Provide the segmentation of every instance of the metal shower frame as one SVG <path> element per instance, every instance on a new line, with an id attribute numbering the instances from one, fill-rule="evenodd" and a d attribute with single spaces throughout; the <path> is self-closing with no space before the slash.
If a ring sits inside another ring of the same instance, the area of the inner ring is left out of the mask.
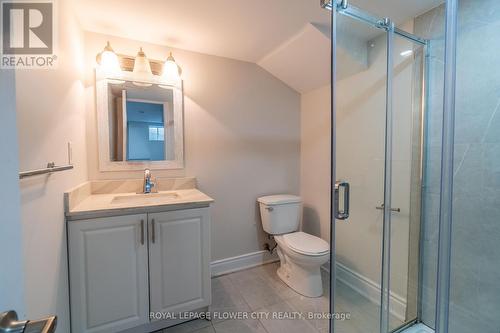
<path id="1" fill-rule="evenodd" d="M 320 0 L 322 7 L 330 10 L 332 14 L 331 26 L 332 38 L 331 71 L 331 176 L 332 189 L 331 202 L 331 217 L 337 216 L 333 190 L 335 188 L 336 174 L 335 160 L 336 152 L 336 90 L 335 86 L 336 78 L 336 71 L 337 13 L 356 19 L 378 28 L 386 30 L 387 34 L 387 78 L 386 101 L 386 146 L 384 194 L 384 216 L 382 266 L 381 305 L 380 318 L 380 333 L 389 332 L 390 260 L 391 189 L 392 141 L 392 92 L 393 70 L 393 44 L 394 35 L 398 35 L 426 47 L 428 53 L 429 41 L 395 27 L 393 22 L 388 18 L 381 19 L 348 4 L 347 0 Z M 444 90 L 442 149 L 441 156 L 442 163 L 441 168 L 439 233 L 438 252 L 438 266 L 436 296 L 436 333 L 448 333 L 451 255 L 452 205 L 453 183 L 453 168 L 455 108 L 456 67 L 457 22 L 458 8 L 458 0 L 446 0 L 446 12 Z M 335 286 L 336 273 L 335 268 L 335 218 L 332 218 L 330 237 L 331 241 L 330 276 L 330 285 Z M 335 288 L 331 287 L 330 292 L 330 311 L 333 315 L 335 300 Z M 330 333 L 334 332 L 335 318 L 331 315 L 330 322 Z M 423 82 L 427 79 L 428 70 L 426 67 Z M 428 84 L 424 83 L 423 95 L 428 88 Z M 420 317 L 421 305 L 419 305 L 418 317 Z"/>

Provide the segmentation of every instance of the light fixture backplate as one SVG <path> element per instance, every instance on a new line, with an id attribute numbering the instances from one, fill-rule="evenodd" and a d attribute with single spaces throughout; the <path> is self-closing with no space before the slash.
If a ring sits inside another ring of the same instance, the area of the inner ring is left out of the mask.
<path id="1" fill-rule="evenodd" d="M 118 56 L 122 70 L 132 72 L 134 67 L 135 57 L 126 55 L 118 54 Z M 151 70 L 154 75 L 161 75 L 163 68 L 163 62 L 162 62 L 158 60 L 153 60 L 148 58 L 149 62 L 150 62 Z"/>

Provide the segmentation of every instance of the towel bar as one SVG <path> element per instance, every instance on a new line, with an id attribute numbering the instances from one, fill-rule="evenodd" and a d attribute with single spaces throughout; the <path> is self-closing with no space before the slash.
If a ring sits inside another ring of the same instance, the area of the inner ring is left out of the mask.
<path id="1" fill-rule="evenodd" d="M 51 163 L 48 163 L 46 168 L 33 170 L 22 172 L 19 173 L 19 179 L 23 179 L 24 178 L 38 175 L 47 174 L 73 169 L 75 167 L 72 165 L 56 166 L 54 162 L 49 162 Z"/>

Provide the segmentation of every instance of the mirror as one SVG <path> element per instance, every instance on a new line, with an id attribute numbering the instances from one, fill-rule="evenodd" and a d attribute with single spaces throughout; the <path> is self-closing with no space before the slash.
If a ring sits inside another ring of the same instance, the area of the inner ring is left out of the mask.
<path id="1" fill-rule="evenodd" d="M 110 157 L 111 161 L 158 161 L 175 159 L 173 148 L 174 140 L 173 132 L 174 128 L 173 113 L 173 97 L 172 90 L 162 89 L 157 86 L 145 87 L 137 87 L 131 82 L 125 82 L 121 84 L 108 84 L 109 126 Z"/>
<path id="2" fill-rule="evenodd" d="M 103 78 L 96 82 L 97 90 L 97 103 L 99 126 L 99 145 L 100 167 L 101 171 L 126 170 L 140 170 L 145 168 L 158 169 L 174 169 L 183 168 L 183 132 L 182 89 L 177 87 L 163 86 L 156 83 L 135 82 L 131 80 L 120 80 Z"/>

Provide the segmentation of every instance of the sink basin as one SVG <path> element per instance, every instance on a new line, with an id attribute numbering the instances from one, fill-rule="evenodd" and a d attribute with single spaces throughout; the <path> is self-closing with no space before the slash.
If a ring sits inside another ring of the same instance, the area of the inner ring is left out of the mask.
<path id="1" fill-rule="evenodd" d="M 178 199 L 179 195 L 174 192 L 170 192 L 166 193 L 161 193 L 139 194 L 125 195 L 115 196 L 111 202 L 111 204 L 121 204 L 138 205 L 142 205 L 155 204 L 167 201 L 167 200 Z"/>

